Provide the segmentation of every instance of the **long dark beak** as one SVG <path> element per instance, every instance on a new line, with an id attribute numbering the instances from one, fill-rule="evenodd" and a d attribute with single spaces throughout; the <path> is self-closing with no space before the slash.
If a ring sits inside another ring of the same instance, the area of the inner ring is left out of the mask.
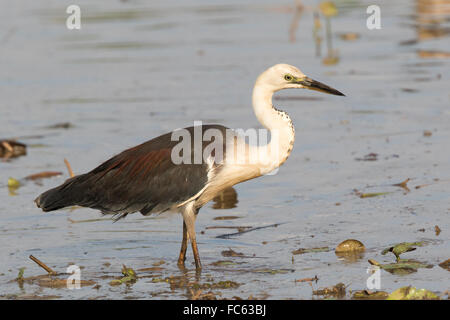
<path id="1" fill-rule="evenodd" d="M 322 83 L 312 79 L 308 77 L 306 77 L 302 79 L 297 82 L 305 87 L 305 88 L 322 92 L 335 95 L 344 96 L 345 96 L 343 93 Z"/>

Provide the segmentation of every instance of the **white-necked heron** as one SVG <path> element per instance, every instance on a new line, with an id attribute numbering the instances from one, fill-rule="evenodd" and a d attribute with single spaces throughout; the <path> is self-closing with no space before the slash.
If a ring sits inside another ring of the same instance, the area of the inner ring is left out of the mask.
<path id="1" fill-rule="evenodd" d="M 173 133 L 165 134 L 118 154 L 91 171 L 71 178 L 61 185 L 43 193 L 34 202 L 44 211 L 51 211 L 75 205 L 97 209 L 106 214 L 115 214 L 116 220 L 138 211 L 144 215 L 171 210 L 180 212 L 183 217 L 183 235 L 178 264 L 183 266 L 189 239 L 190 240 L 197 270 L 202 268 L 196 242 L 195 221 L 200 208 L 222 191 L 238 183 L 269 173 L 285 162 L 292 150 L 295 137 L 295 131 L 291 119 L 286 112 L 276 109 L 272 104 L 272 96 L 277 91 L 290 88 L 305 88 L 342 96 L 341 92 L 306 76 L 298 69 L 286 64 L 278 64 L 266 70 L 257 78 L 253 92 L 253 108 L 259 122 L 272 133 L 270 142 L 261 146 L 249 145 L 242 136 L 237 133 L 229 135 L 230 129 L 220 125 L 206 125 L 182 129 L 193 138 L 196 130 L 201 130 L 201 136 L 209 130 L 223 135 L 221 154 L 215 148 L 205 155 L 210 145 L 210 141 L 203 141 L 199 144 L 192 140 L 189 159 L 194 159 L 199 150 L 201 154 L 200 162 L 190 161 L 179 163 L 173 162 L 173 151 L 179 147 L 179 140 L 173 140 Z"/>

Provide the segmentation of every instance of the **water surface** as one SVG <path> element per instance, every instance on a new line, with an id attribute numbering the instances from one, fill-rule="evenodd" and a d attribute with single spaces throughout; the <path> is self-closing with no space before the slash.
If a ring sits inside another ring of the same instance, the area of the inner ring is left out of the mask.
<path id="1" fill-rule="evenodd" d="M 378 1 L 382 11 L 382 30 L 366 29 L 368 1 L 337 1 L 339 14 L 331 20 L 334 48 L 339 59 L 332 65 L 322 63 L 327 51 L 323 40 L 321 56 L 317 58 L 313 36 L 313 1 L 304 1 L 305 7 L 298 22 L 294 42 L 290 41 L 289 30 L 296 11 L 294 1 L 111 1 L 77 1 L 82 11 L 82 30 L 72 32 L 65 27 L 67 1 L 48 0 L 36 2 L 16 1 L 1 4 L 0 94 L 1 98 L 0 138 L 15 138 L 28 145 L 28 155 L 0 163 L 0 258 L 0 296 L 10 298 L 55 296 L 62 298 L 102 299 L 143 298 L 173 299 L 193 297 L 189 286 L 177 287 L 157 280 L 172 276 L 200 282 L 236 281 L 240 287 L 211 290 L 219 298 L 312 299 L 312 291 L 342 282 L 351 290 L 366 289 L 368 258 L 384 263 L 395 261 L 393 256 L 379 254 L 386 246 L 403 241 L 425 241 L 427 245 L 403 256 L 429 262 L 433 267 L 402 276 L 381 271 L 381 290 L 389 292 L 408 284 L 443 294 L 450 286 L 448 271 L 437 265 L 449 258 L 450 164 L 449 57 L 449 1 Z M 212 201 L 201 210 L 196 227 L 204 270 L 197 280 L 190 250 L 187 259 L 187 271 L 179 270 L 176 264 L 181 239 L 182 219 L 174 213 L 148 217 L 135 214 L 115 223 L 91 209 L 81 208 L 44 214 L 32 202 L 38 194 L 68 179 L 63 159 L 68 158 L 76 174 L 88 171 L 116 153 L 168 131 L 193 124 L 195 120 L 238 128 L 260 128 L 251 108 L 251 90 L 257 75 L 269 66 L 282 62 L 298 66 L 304 73 L 345 93 L 346 98 L 301 91 L 287 91 L 276 94 L 274 104 L 291 115 L 296 127 L 296 142 L 291 156 L 275 175 L 264 177 L 235 186 L 238 202 L 230 209 L 214 209 Z M 32 254 L 62 273 L 71 262 L 82 267 L 82 279 L 95 280 L 101 287 L 88 286 L 78 290 L 48 288 L 12 282 L 21 267 L 25 267 L 25 277 L 42 274 L 43 270 L 27 258 Z M 341 241 L 351 238 L 362 240 L 368 251 L 353 263 L 337 257 L 333 250 Z M 133 286 L 109 286 L 109 281 L 119 276 L 123 263 L 137 270 L 151 267 L 163 259 L 165 263 L 158 270 L 137 272 L 141 277 Z M 65 175 L 38 183 L 28 182 L 11 195 L 5 184 L 10 176 L 17 179 L 42 171 L 61 171 Z M 217 237 L 237 230 L 217 227 L 260 227 L 279 224 L 228 238 Z M 329 247 L 331 251 L 292 256 L 291 252 L 299 248 Z M 354 189 L 363 192 L 391 192 L 383 196 L 360 199 Z M 345 42 L 339 34 L 356 31 L 360 38 Z M 47 126 L 70 121 L 72 129 L 51 129 Z M 312 286 L 294 280 L 316 276 L 320 279 Z M 392 185 L 410 178 L 410 192 Z M 231 249 L 246 257 L 224 257 L 220 252 Z M 377 161 L 357 161 L 372 152 L 378 154 Z M 223 216 L 238 216 L 235 220 L 214 220 Z M 233 264 L 213 265 L 220 260 L 231 260 Z M 424 136 L 424 129 L 431 131 L 432 136 Z M 435 224 L 443 231 L 437 236 Z M 322 37 L 325 23 L 322 18 Z"/>

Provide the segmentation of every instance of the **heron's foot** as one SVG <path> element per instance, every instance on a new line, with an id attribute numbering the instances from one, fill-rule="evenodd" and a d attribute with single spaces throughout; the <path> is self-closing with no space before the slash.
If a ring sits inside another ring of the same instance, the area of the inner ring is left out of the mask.
<path id="1" fill-rule="evenodd" d="M 192 203 L 186 206 L 182 212 L 183 216 L 183 233 L 182 246 L 180 252 L 179 263 L 184 263 L 185 256 L 187 248 L 188 242 L 189 241 L 191 242 L 192 250 L 194 258 L 197 271 L 201 270 L 202 266 L 200 261 L 199 252 L 197 246 L 195 228 L 195 222 L 196 216 L 198 212 L 198 209 L 194 208 Z"/>
<path id="2" fill-rule="evenodd" d="M 202 269 L 202 266 L 200 260 L 196 261 L 195 262 L 196 266 L 196 270 L 199 271 L 203 270 Z"/>
<path id="3" fill-rule="evenodd" d="M 185 265 L 185 256 L 182 257 L 181 253 L 178 259 L 177 265 L 180 266 L 184 267 Z"/>

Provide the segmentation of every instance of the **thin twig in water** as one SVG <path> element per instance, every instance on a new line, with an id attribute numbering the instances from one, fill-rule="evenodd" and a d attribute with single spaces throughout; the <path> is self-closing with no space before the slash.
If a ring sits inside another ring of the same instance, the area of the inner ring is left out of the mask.
<path id="1" fill-rule="evenodd" d="M 245 233 L 257 230 L 272 227 L 277 227 L 284 223 L 276 223 L 278 224 L 273 224 L 265 226 L 252 228 L 247 230 L 245 230 L 238 232 L 229 234 L 225 234 L 217 236 L 215 237 L 217 238 L 221 238 L 223 239 L 228 238 L 234 236 L 240 235 Z"/>
<path id="2" fill-rule="evenodd" d="M 419 189 L 425 187 L 431 186 L 436 184 L 440 183 L 444 182 L 442 183 L 450 182 L 450 179 L 434 179 L 434 182 L 432 183 L 420 185 L 416 186 L 415 189 Z"/>
<path id="3" fill-rule="evenodd" d="M 30 255 L 29 258 L 39 265 L 41 267 L 46 270 L 49 274 L 57 274 L 56 272 L 42 262 L 38 259 L 36 258 L 32 255 Z"/>
<path id="4" fill-rule="evenodd" d="M 294 281 L 297 282 L 310 282 L 315 281 L 317 284 L 317 282 L 319 279 L 317 276 L 316 274 L 316 276 L 312 278 L 308 278 L 298 279 Z"/>
<path id="5" fill-rule="evenodd" d="M 247 226 L 209 226 L 205 228 L 206 230 L 211 229 L 248 229 L 253 227 Z"/>
<path id="6" fill-rule="evenodd" d="M 66 159 L 64 159 L 64 161 L 68 170 L 70 177 L 72 178 L 74 177 L 74 173 L 73 172 L 70 164 L 68 160 Z"/>
<path id="7" fill-rule="evenodd" d="M 410 180 L 408 177 L 407 179 L 400 183 L 394 184 L 392 185 L 394 186 L 402 188 L 407 192 L 411 191 L 410 190 L 407 185 L 407 184 Z"/>
<path id="8" fill-rule="evenodd" d="M 12 152 L 13 152 L 13 148 L 12 147 L 9 143 L 10 142 L 4 141 L 1 142 L 3 146 L 4 146 L 7 151 Z"/>

